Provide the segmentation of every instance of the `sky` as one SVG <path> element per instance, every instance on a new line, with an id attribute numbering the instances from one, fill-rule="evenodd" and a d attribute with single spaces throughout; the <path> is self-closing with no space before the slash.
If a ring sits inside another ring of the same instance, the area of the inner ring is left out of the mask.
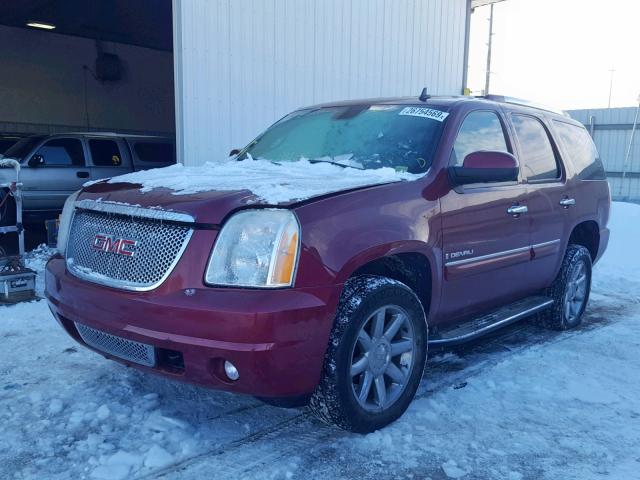
<path id="1" fill-rule="evenodd" d="M 611 99 L 611 107 L 636 106 L 640 92 L 640 0 L 506 0 L 494 5 L 494 19 L 490 93 L 518 97 L 564 109 L 593 108 L 604 108 L 608 106 L 611 69 L 615 69 Z M 470 53 L 468 85 L 475 94 L 480 94 L 485 84 L 486 59 L 489 24 L 489 6 L 476 8 L 471 19 Z"/>

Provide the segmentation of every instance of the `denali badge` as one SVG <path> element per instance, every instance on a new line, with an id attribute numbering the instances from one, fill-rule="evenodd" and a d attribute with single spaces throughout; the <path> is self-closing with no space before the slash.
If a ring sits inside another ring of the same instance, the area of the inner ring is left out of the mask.
<path id="1" fill-rule="evenodd" d="M 93 248 L 102 251 L 130 257 L 135 256 L 135 252 L 134 248 L 138 245 L 138 240 L 133 240 L 121 238 L 116 238 L 112 235 L 104 234 L 96 234 L 93 241 Z"/>
<path id="2" fill-rule="evenodd" d="M 445 260 L 453 259 L 470 255 L 473 255 L 474 251 L 473 249 L 464 249 L 466 250 L 451 252 L 449 253 L 445 253 Z"/>

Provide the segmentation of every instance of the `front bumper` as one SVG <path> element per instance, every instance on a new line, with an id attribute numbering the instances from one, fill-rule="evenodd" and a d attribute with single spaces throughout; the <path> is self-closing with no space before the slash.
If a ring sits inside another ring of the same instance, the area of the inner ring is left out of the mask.
<path id="1" fill-rule="evenodd" d="M 167 282 L 151 292 L 127 292 L 93 284 L 76 278 L 67 271 L 63 257 L 56 256 L 49 261 L 46 270 L 46 296 L 54 316 L 72 337 L 85 345 L 74 324 L 79 323 L 112 335 L 154 346 L 162 357 L 162 351 L 179 352 L 183 360 L 183 368 L 160 362 L 153 367 L 146 367 L 99 352 L 107 357 L 138 368 L 163 374 L 175 379 L 210 387 L 262 396 L 280 397 L 310 394 L 319 382 L 326 348 L 342 285 L 300 289 L 260 290 L 196 287 L 186 295 L 185 288 L 176 288 L 175 282 Z M 230 360 L 237 368 L 241 377 L 234 382 L 227 379 L 222 369 L 223 360 Z"/>

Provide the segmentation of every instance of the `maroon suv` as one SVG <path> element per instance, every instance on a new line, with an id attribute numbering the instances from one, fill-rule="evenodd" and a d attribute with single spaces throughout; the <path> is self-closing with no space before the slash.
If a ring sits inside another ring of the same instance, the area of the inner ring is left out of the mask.
<path id="1" fill-rule="evenodd" d="M 546 326 L 563 330 L 579 324 L 588 301 L 592 266 L 604 252 L 608 241 L 609 188 L 594 145 L 584 126 L 564 115 L 506 98 L 420 97 L 341 102 L 301 109 L 282 119 L 225 163 L 233 169 L 245 169 L 248 188 L 230 188 L 226 178 L 180 196 L 171 187 L 120 177 L 88 186 L 68 200 L 61 219 L 59 253 L 47 263 L 46 294 L 55 318 L 74 339 L 112 359 L 173 378 L 225 390 L 255 395 L 277 405 L 306 401 L 317 417 L 346 429 L 367 433 L 397 419 L 410 404 L 424 371 L 428 347 L 458 344 L 533 314 Z M 254 190 L 294 168 L 316 175 L 316 163 L 328 163 L 346 180 L 391 171 L 370 184 L 345 187 L 330 176 L 314 179 L 327 190 L 278 201 L 268 201 Z M 275 174 L 255 180 L 253 167 L 271 164 Z M 176 174 L 175 185 L 186 183 Z"/>

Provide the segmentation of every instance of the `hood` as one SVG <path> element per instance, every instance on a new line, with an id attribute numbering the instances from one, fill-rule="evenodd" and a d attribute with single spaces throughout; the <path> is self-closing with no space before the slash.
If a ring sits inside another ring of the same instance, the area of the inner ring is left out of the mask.
<path id="1" fill-rule="evenodd" d="M 79 199 L 90 199 L 101 202 L 164 210 L 188 214 L 195 218 L 196 222 L 211 224 L 220 224 L 229 213 L 239 208 L 260 204 L 259 199 L 248 190 L 232 191 L 210 191 L 184 195 L 174 195 L 169 189 L 159 188 L 146 192 L 141 192 L 141 185 L 127 183 L 109 184 L 104 182 L 91 185 L 84 189 Z"/>
<path id="2" fill-rule="evenodd" d="M 218 191 L 214 190 L 186 195 L 174 195 L 171 190 L 164 188 L 159 188 L 146 192 L 141 192 L 141 185 L 125 183 L 111 184 L 103 182 L 93 184 L 83 189 L 77 200 L 89 199 L 100 202 L 129 206 L 157 209 L 179 213 L 185 213 L 191 215 L 197 223 L 221 225 L 226 217 L 233 211 L 244 208 L 266 208 L 270 207 L 291 208 L 332 196 L 349 193 L 354 191 L 378 187 L 385 184 L 365 186 L 327 193 L 302 200 L 276 203 L 266 203 L 249 190 L 227 191 Z"/>
<path id="3" fill-rule="evenodd" d="M 328 196 L 383 184 L 418 178 L 422 176 L 399 172 L 389 168 L 366 170 L 343 167 L 325 163 L 312 163 L 304 160 L 279 164 L 263 160 L 237 160 L 206 164 L 200 167 L 185 167 L 179 164 L 169 167 L 133 173 L 94 183 L 87 183 L 81 198 L 188 213 L 201 223 L 220 224 L 231 211 L 248 206 L 282 206 L 289 207 Z"/>

